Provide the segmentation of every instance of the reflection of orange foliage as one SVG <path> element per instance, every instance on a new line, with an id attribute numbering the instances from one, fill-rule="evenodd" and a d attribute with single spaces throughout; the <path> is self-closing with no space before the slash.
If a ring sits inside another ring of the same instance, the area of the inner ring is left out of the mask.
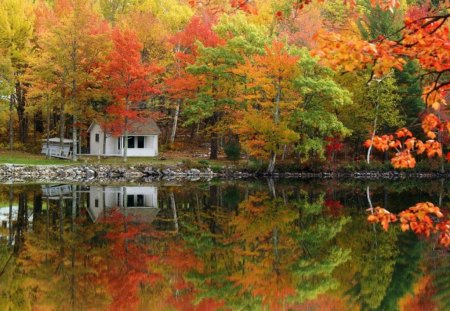
<path id="1" fill-rule="evenodd" d="M 430 233 L 435 230 L 434 226 L 433 221 L 430 216 L 432 215 L 442 219 L 443 215 L 438 207 L 433 204 L 429 202 L 424 203 L 418 203 L 414 206 L 404 211 L 399 214 L 401 225 L 402 232 L 403 231 L 411 230 L 418 234 L 423 234 L 429 237 Z"/>
<path id="2" fill-rule="evenodd" d="M 277 206 L 277 202 L 271 202 L 268 195 L 264 193 L 251 196 L 239 206 L 241 212 L 231 222 L 236 232 L 232 239 L 236 243 L 233 249 L 234 253 L 245 258 L 243 269 L 232 274 L 229 278 L 234 284 L 240 287 L 242 293 L 249 292 L 255 297 L 261 297 L 264 305 L 268 306 L 272 310 L 282 310 L 287 298 L 296 294 L 296 286 L 293 274 L 289 271 L 291 264 L 299 257 L 295 255 L 284 256 L 286 250 L 295 247 L 295 242 L 287 232 L 292 228 L 288 225 L 297 219 L 299 215 L 295 211 Z"/>
<path id="3" fill-rule="evenodd" d="M 281 310 L 286 298 L 287 298 L 296 294 L 295 284 L 289 271 L 282 271 L 275 267 L 274 259 L 269 256 L 255 262 L 246 262 L 245 275 L 240 272 L 234 274 L 229 279 L 237 285 L 242 285 L 242 292 L 251 292 L 254 297 L 258 296 L 262 297 L 263 304 L 270 306 L 270 310 Z"/>
<path id="4" fill-rule="evenodd" d="M 436 291 L 432 283 L 432 276 L 426 275 L 415 284 L 414 289 L 414 296 L 409 295 L 405 297 L 399 301 L 399 306 L 401 311 L 424 311 L 422 310 L 431 311 L 437 311 L 438 307 L 432 299 Z"/>
<path id="5" fill-rule="evenodd" d="M 448 219 L 444 220 L 439 220 L 445 217 L 444 216 L 440 209 L 440 208 L 429 202 L 422 203 L 419 203 L 398 214 L 398 216 L 391 213 L 385 209 L 378 207 L 374 208 L 374 213 L 368 216 L 368 221 L 372 223 L 380 223 L 385 230 L 388 230 L 390 222 L 396 222 L 399 218 L 402 231 L 412 230 L 415 233 L 419 235 L 424 235 L 428 238 L 431 233 L 436 233 L 439 235 L 438 240 L 442 246 L 447 247 L 450 245 L 450 222 Z"/>
<path id="6" fill-rule="evenodd" d="M 150 254 L 147 243 L 139 243 L 139 239 L 144 235 L 145 229 L 142 225 L 137 225 L 132 223 L 130 217 L 125 217 L 117 210 L 113 210 L 111 214 L 103 220 L 104 222 L 111 225 L 111 230 L 104 236 L 110 241 L 112 250 L 112 256 L 106 259 L 105 265 L 109 268 L 102 272 L 106 274 L 103 278 L 107 280 L 107 287 L 110 293 L 112 300 L 110 307 L 111 310 L 135 310 L 139 305 L 140 300 L 138 296 L 140 285 L 145 284 L 152 284 L 161 279 L 161 275 L 150 271 L 151 262 L 155 262 L 156 257 Z"/>
<path id="7" fill-rule="evenodd" d="M 288 310 L 297 311 L 323 310 L 344 311 L 349 311 L 355 309 L 350 307 L 348 302 L 342 297 L 336 297 L 328 294 L 326 295 L 321 295 L 316 299 L 309 301 L 307 301 L 298 306 L 290 306 Z"/>
<path id="8" fill-rule="evenodd" d="M 374 207 L 374 213 L 368 216 L 368 221 L 372 223 L 381 223 L 382 226 L 384 230 L 388 230 L 389 226 L 389 223 L 397 221 L 397 217 L 396 216 L 385 209 L 380 207 L 376 207 L 375 209 Z"/>

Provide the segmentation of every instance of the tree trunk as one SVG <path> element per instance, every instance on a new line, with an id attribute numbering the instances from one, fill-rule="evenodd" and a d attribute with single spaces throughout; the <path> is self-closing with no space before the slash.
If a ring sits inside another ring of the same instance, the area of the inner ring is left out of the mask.
<path id="1" fill-rule="evenodd" d="M 61 154 L 64 149 L 64 143 L 65 125 L 65 104 L 64 99 L 61 100 L 60 109 L 60 150 Z"/>
<path id="2" fill-rule="evenodd" d="M 177 128 L 178 119 L 181 103 L 181 99 L 177 101 L 177 105 L 176 105 L 174 117 L 173 122 L 172 130 L 170 138 L 170 143 L 173 144 L 175 139 Z"/>
<path id="3" fill-rule="evenodd" d="M 276 85 L 277 92 L 275 100 L 274 122 L 277 126 L 279 124 L 280 120 L 280 107 L 279 107 L 281 99 L 281 87 L 280 82 L 282 81 L 278 81 L 277 86 Z M 275 167 L 276 159 L 276 150 L 272 150 L 271 155 L 271 156 L 267 170 L 267 174 L 271 175 L 273 172 Z"/>
<path id="4" fill-rule="evenodd" d="M 370 164 L 370 160 L 371 152 L 373 147 L 373 143 L 377 128 L 378 111 L 379 105 L 378 103 L 376 107 L 376 112 L 374 121 L 372 134 L 371 137 L 371 142 L 367 152 L 367 156 L 366 160 L 368 164 Z"/>
<path id="5" fill-rule="evenodd" d="M 9 119 L 9 143 L 10 151 L 14 150 L 13 149 L 14 139 L 13 118 L 13 110 L 14 100 L 14 96 L 12 93 L 10 96 Z"/>
<path id="6" fill-rule="evenodd" d="M 18 118 L 19 130 L 19 138 L 22 143 L 25 143 L 27 139 L 28 125 L 28 120 L 26 116 L 25 109 L 26 104 L 25 91 L 20 82 L 16 82 L 16 106 Z"/>
<path id="7" fill-rule="evenodd" d="M 47 121 L 46 136 L 46 157 L 48 160 L 49 156 L 49 148 L 50 130 L 51 125 L 50 122 L 51 118 L 50 115 L 50 111 L 48 99 L 48 94 L 47 97 L 47 118 L 46 123 Z"/>
<path id="8" fill-rule="evenodd" d="M 14 195 L 13 194 L 13 188 L 12 183 L 9 187 L 9 217 L 8 221 L 9 231 L 9 237 L 8 246 L 12 246 L 13 244 L 13 235 L 12 216 L 12 212 Z"/>
<path id="9" fill-rule="evenodd" d="M 123 162 L 126 163 L 127 161 L 128 142 L 128 116 L 125 116 L 124 129 L 124 144 L 123 149 L 124 147 L 123 158 Z M 126 99 L 126 113 L 128 113 L 129 104 L 128 99 L 127 97 Z"/>
<path id="10" fill-rule="evenodd" d="M 61 261 L 63 261 L 64 253 L 64 234 L 63 236 L 64 230 L 64 202 L 63 197 L 61 192 L 59 199 L 58 205 L 59 209 L 59 232 L 60 252 Z"/>
<path id="11" fill-rule="evenodd" d="M 72 75 L 73 73 L 72 80 L 72 103 L 73 107 L 72 140 L 72 160 L 77 162 L 77 130 L 76 126 L 78 121 L 77 114 L 77 87 L 76 72 L 77 74 L 77 50 L 78 46 L 75 38 L 72 43 L 72 51 L 71 55 L 72 61 Z M 77 13 L 77 11 L 74 12 Z"/>
<path id="12" fill-rule="evenodd" d="M 179 229 L 179 227 L 177 213 L 176 204 L 174 194 L 172 191 L 170 194 L 170 199 L 173 216 L 174 222 L 175 231 L 178 235 Z"/>
<path id="13" fill-rule="evenodd" d="M 218 157 L 218 140 L 217 133 L 213 133 L 211 134 L 210 147 L 210 159 L 217 159 Z"/>
<path id="14" fill-rule="evenodd" d="M 72 161 L 77 161 L 77 129 L 76 127 L 77 119 L 76 115 L 73 115 L 72 132 Z"/>
<path id="15" fill-rule="evenodd" d="M 128 124 L 128 117 L 125 117 L 125 126 L 124 133 L 123 152 L 123 162 L 126 163 L 127 161 L 128 142 L 128 128 L 127 130 Z"/>
<path id="16" fill-rule="evenodd" d="M 276 153 L 272 151 L 270 160 L 268 166 L 267 170 L 267 174 L 272 175 L 274 171 L 276 160 Z"/>

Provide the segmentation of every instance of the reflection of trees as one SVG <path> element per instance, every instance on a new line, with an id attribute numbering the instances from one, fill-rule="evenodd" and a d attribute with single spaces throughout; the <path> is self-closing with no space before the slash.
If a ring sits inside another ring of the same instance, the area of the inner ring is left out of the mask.
<path id="1" fill-rule="evenodd" d="M 22 285 L 33 301 L 33 308 L 39 308 L 59 310 L 82 310 L 95 305 L 99 308 L 104 308 L 109 300 L 103 285 L 98 277 L 98 267 L 99 258 L 105 254 L 106 249 L 100 244 L 91 243 L 103 228 L 90 226 L 90 219 L 85 214 L 77 218 L 78 211 L 73 209 L 70 200 L 59 198 L 61 199 L 47 205 L 45 210 L 38 216 L 34 215 L 33 230 L 26 234 L 25 242 L 18 257 L 20 273 L 27 275 Z"/>
<path id="2" fill-rule="evenodd" d="M 398 251 L 396 243 L 398 231 L 393 230 L 388 232 L 380 231 L 375 231 L 371 224 L 366 224 L 365 215 L 353 217 L 353 221 L 346 228 L 342 236 L 344 244 L 351 248 L 352 260 L 343 266 L 339 273 L 342 282 L 351 286 L 349 293 L 353 301 L 359 304 L 364 309 L 375 309 L 379 307 L 391 282 Z"/>
<path id="3" fill-rule="evenodd" d="M 77 207 L 85 203 L 74 200 L 83 200 L 83 198 L 76 198 L 74 191 L 72 199 L 61 199 L 43 204 L 41 200 L 35 198 L 31 200 L 25 196 L 25 192 L 17 195 L 20 206 L 25 202 L 33 202 L 35 214 L 33 218 L 32 230 L 25 230 L 27 224 L 20 219 L 27 219 L 26 212 L 28 208 L 20 208 L 13 248 L 17 253 L 0 283 L 0 310 L 20 310 L 43 309 L 58 310 L 113 309 L 131 310 L 137 308 L 140 300 L 139 293 L 141 287 L 155 280 L 158 275 L 149 271 L 150 263 L 154 258 L 145 242 L 145 229 L 116 211 L 107 217 L 103 223 L 92 224 L 87 213 Z"/>
<path id="4" fill-rule="evenodd" d="M 214 215 L 214 219 L 218 220 L 221 234 L 208 230 L 211 226 L 205 227 L 199 222 L 194 226 L 185 226 L 186 231 L 184 237 L 189 246 L 194 249 L 197 257 L 204 260 L 204 269 L 191 272 L 190 277 L 197 285 L 200 297 L 211 297 L 225 300 L 228 307 L 255 309 L 265 305 L 273 309 L 286 308 L 316 297 L 339 285 L 332 275 L 335 268 L 349 259 L 349 252 L 333 245 L 333 239 L 348 220 L 346 217 L 336 218 L 325 215 L 322 197 L 308 204 L 306 196 L 294 202 L 289 202 L 285 194 L 279 198 L 271 198 L 267 193 L 259 192 L 250 196 L 240 204 L 236 216 L 222 214 L 217 210 Z"/>
<path id="5" fill-rule="evenodd" d="M 397 247 L 399 251 L 395 264 L 392 279 L 381 303 L 379 309 L 382 310 L 394 310 L 398 309 L 398 304 L 401 298 L 412 291 L 413 285 L 418 278 L 422 273 L 420 264 L 423 245 L 418 241 L 416 236 L 410 232 L 399 235 L 398 240 Z"/>

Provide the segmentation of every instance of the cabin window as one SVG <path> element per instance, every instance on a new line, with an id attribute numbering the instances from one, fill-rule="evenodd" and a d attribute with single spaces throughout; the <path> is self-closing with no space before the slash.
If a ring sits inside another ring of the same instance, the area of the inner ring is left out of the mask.
<path id="1" fill-rule="evenodd" d="M 99 206 L 99 200 L 97 199 L 95 199 L 95 208 L 98 208 Z"/>
<path id="2" fill-rule="evenodd" d="M 121 137 L 118 137 L 118 141 L 117 139 L 118 145 L 118 150 L 122 149 L 121 148 Z"/>
<path id="3" fill-rule="evenodd" d="M 97 142 L 98 144 L 99 140 L 100 134 L 96 133 L 95 136 L 95 142 Z"/>
<path id="4" fill-rule="evenodd" d="M 134 204 L 134 195 L 127 195 L 127 205 L 128 207 L 132 207 L 136 206 Z"/>
<path id="5" fill-rule="evenodd" d="M 144 195 L 137 195 L 137 206 L 142 207 L 144 206 Z"/>
<path id="6" fill-rule="evenodd" d="M 133 136 L 129 136 L 128 139 L 128 148 L 135 148 L 135 137 Z"/>
<path id="7" fill-rule="evenodd" d="M 121 206 L 120 197 L 120 193 L 117 193 L 117 206 Z"/>
<path id="8" fill-rule="evenodd" d="M 138 136 L 137 139 L 137 148 L 144 148 L 144 141 L 145 137 L 143 136 Z"/>

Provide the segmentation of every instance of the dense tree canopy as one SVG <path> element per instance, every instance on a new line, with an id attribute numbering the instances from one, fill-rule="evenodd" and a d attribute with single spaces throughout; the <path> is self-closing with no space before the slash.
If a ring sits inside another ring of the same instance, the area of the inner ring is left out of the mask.
<path id="1" fill-rule="evenodd" d="M 426 146 L 445 154 L 448 125 L 445 104 L 449 82 L 448 6 L 444 2 L 392 0 L 324 0 L 240 1 L 230 0 L 200 1 L 171 0 L 113 1 L 89 0 L 24 1 L 3 0 L 0 18 L 0 72 L 2 143 L 13 149 L 34 147 L 29 138 L 32 130 L 35 140 L 44 135 L 72 136 L 77 151 L 87 147 L 84 137 L 90 123 L 95 119 L 106 127 L 111 135 L 117 135 L 126 128 L 127 119 L 149 114 L 157 118 L 169 148 L 178 148 L 189 143 L 184 137 L 190 132 L 191 138 L 209 143 L 211 160 L 217 158 L 228 141 L 238 142 L 247 157 L 269 163 L 268 172 L 274 172 L 277 159 L 289 159 L 298 165 L 309 165 L 308 159 L 321 159 L 329 140 L 342 141 L 345 161 L 363 158 L 362 142 L 369 139 L 367 161 L 392 157 L 393 167 L 413 166 L 417 144 L 408 143 L 412 148 L 393 142 L 387 150 L 377 142 L 404 125 L 420 139 L 427 134 Z M 435 125 L 429 123 L 433 115 L 439 120 Z"/>

